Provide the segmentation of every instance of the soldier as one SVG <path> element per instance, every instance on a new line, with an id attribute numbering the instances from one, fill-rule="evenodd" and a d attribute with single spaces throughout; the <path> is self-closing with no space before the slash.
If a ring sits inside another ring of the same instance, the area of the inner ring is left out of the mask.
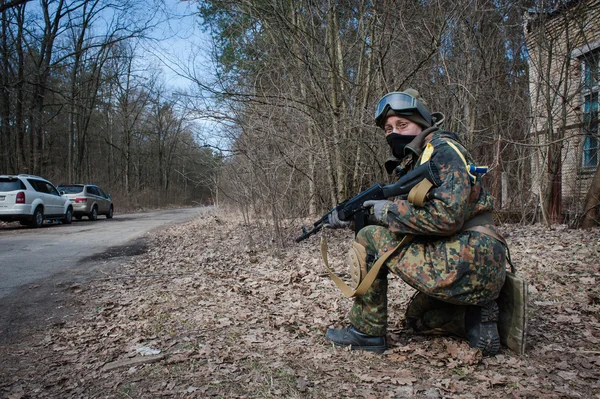
<path id="1" fill-rule="evenodd" d="M 386 252 L 393 251 L 371 286 L 362 297 L 356 297 L 349 315 L 350 327 L 327 330 L 326 339 L 339 346 L 381 353 L 386 350 L 387 306 L 387 272 L 393 272 L 418 291 L 407 307 L 406 321 L 415 331 L 425 333 L 450 333 L 466 338 L 472 347 L 481 349 L 484 355 L 497 354 L 500 345 L 497 324 L 499 310 L 496 301 L 505 280 L 505 248 L 492 220 L 493 200 L 474 171 L 474 162 L 456 134 L 440 130 L 416 90 L 410 89 L 403 92 L 393 92 L 382 97 L 376 108 L 375 123 L 385 131 L 385 136 L 395 158 L 395 164 L 389 169 L 399 177 L 427 161 L 434 163 L 439 172 L 439 181 L 428 191 L 426 202 L 417 204 L 401 198 L 365 202 L 364 207 L 372 207 L 374 223 L 358 231 L 355 241 L 365 249 L 367 270 Z M 335 228 L 347 227 L 348 222 L 340 221 L 335 211 L 330 215 L 328 227 Z"/>

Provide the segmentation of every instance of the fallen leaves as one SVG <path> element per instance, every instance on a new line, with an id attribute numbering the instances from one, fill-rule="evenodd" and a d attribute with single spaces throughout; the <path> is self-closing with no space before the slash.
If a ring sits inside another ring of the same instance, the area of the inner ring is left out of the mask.
<path id="1" fill-rule="evenodd" d="M 389 350 L 382 356 L 333 347 L 322 339 L 327 326 L 344 326 L 351 301 L 344 298 L 323 271 L 317 239 L 275 249 L 258 226 L 244 226 L 239 220 L 207 214 L 188 224 L 172 227 L 154 236 L 148 252 L 113 270 L 103 271 L 97 280 L 85 285 L 70 285 L 69 291 L 82 303 L 79 319 L 48 327 L 44 334 L 1 349 L 0 393 L 7 397 L 220 397 L 237 398 L 260 397 L 355 397 L 370 398 L 421 397 L 425 398 L 594 397 L 600 393 L 600 319 L 600 293 L 596 283 L 600 274 L 600 230 L 580 231 L 532 226 L 504 226 L 518 274 L 531 281 L 528 348 L 521 358 L 505 348 L 496 357 L 484 358 L 464 341 L 453 337 L 415 335 L 403 326 L 404 310 L 414 291 L 397 278 L 389 278 Z M 348 231 L 328 232 L 330 260 L 338 272 L 344 271 L 343 258 L 353 234 Z"/>

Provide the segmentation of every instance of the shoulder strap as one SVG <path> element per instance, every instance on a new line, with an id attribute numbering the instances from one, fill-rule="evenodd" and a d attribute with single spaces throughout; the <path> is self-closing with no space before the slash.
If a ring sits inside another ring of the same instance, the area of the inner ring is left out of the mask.
<path id="1" fill-rule="evenodd" d="M 411 189 L 408 195 L 408 201 L 412 204 L 419 207 L 423 207 L 425 203 L 426 197 L 429 191 L 433 185 L 426 177 Z"/>
<path id="2" fill-rule="evenodd" d="M 470 171 L 470 167 L 466 160 L 465 156 L 463 154 L 453 142 L 449 140 L 446 140 L 446 142 L 459 156 L 463 162 L 465 166 L 465 169 L 470 179 L 473 184 L 476 182 L 477 176 L 472 174 Z"/>
<path id="3" fill-rule="evenodd" d="M 324 264 L 328 272 L 330 277 L 346 297 L 363 296 L 370 287 L 377 276 L 382 266 L 392 254 L 394 254 L 397 249 L 403 245 L 412 242 L 413 236 L 411 235 L 405 235 L 404 237 L 398 245 L 377 259 L 365 277 L 354 291 L 338 277 L 329 266 L 327 256 L 327 243 L 325 237 L 321 237 L 321 252 Z"/>

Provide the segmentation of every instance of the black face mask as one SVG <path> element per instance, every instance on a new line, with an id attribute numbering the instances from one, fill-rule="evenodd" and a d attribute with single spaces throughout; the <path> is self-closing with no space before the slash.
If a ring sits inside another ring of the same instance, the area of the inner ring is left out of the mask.
<path id="1" fill-rule="evenodd" d="M 387 134 L 386 139 L 392 151 L 392 153 L 397 159 L 401 159 L 405 156 L 404 151 L 406 145 L 410 143 L 416 136 L 412 135 L 401 135 L 397 133 L 392 133 L 388 135 Z"/>

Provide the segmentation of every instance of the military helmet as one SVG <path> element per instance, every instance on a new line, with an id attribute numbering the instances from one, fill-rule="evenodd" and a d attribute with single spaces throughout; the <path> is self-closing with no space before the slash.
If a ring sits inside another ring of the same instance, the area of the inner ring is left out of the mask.
<path id="1" fill-rule="evenodd" d="M 382 128 L 386 117 L 392 115 L 400 116 L 412 121 L 425 128 L 432 126 L 432 118 L 430 113 L 423 103 L 424 101 L 419 99 L 419 92 L 413 89 L 408 89 L 403 92 L 392 92 L 385 95 L 380 99 L 376 107 L 375 116 L 375 122 L 378 127 Z"/>

